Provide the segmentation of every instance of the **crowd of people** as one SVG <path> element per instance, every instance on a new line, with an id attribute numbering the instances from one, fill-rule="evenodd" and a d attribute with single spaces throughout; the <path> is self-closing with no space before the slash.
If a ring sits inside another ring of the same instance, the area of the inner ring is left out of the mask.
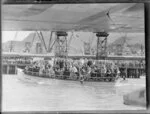
<path id="1" fill-rule="evenodd" d="M 72 74 L 77 76 L 100 77 L 105 77 L 103 76 L 111 77 L 116 75 L 119 70 L 117 66 L 112 63 L 107 63 L 100 61 L 96 63 L 98 64 L 94 64 L 93 61 L 88 61 L 84 62 L 80 61 L 72 61 L 60 60 L 56 60 L 51 64 L 47 61 L 43 61 L 33 62 L 33 65 L 28 67 L 26 67 L 26 71 L 27 70 L 35 72 L 39 72 L 39 74 L 43 74 L 45 73 L 50 75 L 54 74 L 59 75 L 61 74 L 62 75 L 70 76 Z M 105 75 L 106 74 L 108 75 Z"/>
<path id="2" fill-rule="evenodd" d="M 130 70 L 130 71 L 126 71 L 123 69 L 128 68 L 138 68 L 143 70 L 138 72 L 145 75 L 145 61 L 133 61 L 127 60 L 129 61 L 121 60 L 100 60 L 86 59 L 74 60 L 70 58 L 66 59 L 60 58 L 53 58 L 49 60 L 44 60 L 44 58 L 40 59 L 34 58 L 8 58 L 8 57 L 2 59 L 2 64 L 18 64 L 27 65 L 25 69 L 25 71 L 34 72 L 38 74 L 39 76 L 58 77 L 68 78 L 77 79 L 84 77 L 84 79 L 97 78 L 101 77 L 139 77 L 139 73 L 138 76 L 136 70 L 134 71 Z M 127 72 L 128 72 L 128 76 L 127 76 Z"/>
<path id="3" fill-rule="evenodd" d="M 105 78 L 109 77 L 113 77 L 116 78 L 120 76 L 123 78 L 126 75 L 125 72 L 120 71 L 119 66 L 125 67 L 126 66 L 136 66 L 138 63 L 138 67 L 143 65 L 144 68 L 144 62 L 140 62 L 136 61 L 137 62 L 129 61 L 127 62 L 123 61 L 119 61 L 101 60 L 95 60 L 89 59 L 91 60 L 85 59 L 76 60 L 68 59 L 62 59 L 58 58 L 56 59 L 47 61 L 43 60 L 37 61 L 32 62 L 32 65 L 26 67 L 26 71 L 38 72 L 38 75 L 41 76 L 56 77 L 63 76 L 64 79 L 68 78 L 75 79 L 83 78 L 86 80 L 90 79 L 91 78 L 99 78 L 105 77 Z"/>

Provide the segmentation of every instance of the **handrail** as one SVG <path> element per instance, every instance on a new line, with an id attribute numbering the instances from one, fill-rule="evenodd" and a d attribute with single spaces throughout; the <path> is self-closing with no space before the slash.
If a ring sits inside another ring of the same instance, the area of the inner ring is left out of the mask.
<path id="1" fill-rule="evenodd" d="M 57 79 L 68 79 L 66 80 L 70 79 L 75 80 L 73 79 L 78 80 L 80 79 L 80 76 L 74 75 L 73 76 L 69 75 L 59 74 L 54 73 L 54 77 Z M 27 71 L 26 69 L 25 72 L 24 70 L 25 74 L 27 74 L 31 75 L 29 74 L 41 77 L 47 77 L 52 78 L 52 76 L 49 76 L 45 73 L 40 74 L 39 72 Z M 84 77 L 86 80 L 93 79 L 110 79 L 115 80 L 115 77 L 113 76 L 106 77 L 105 75 L 105 77 L 101 77 L 95 76 L 97 77 L 91 77 L 93 76 L 87 77 L 85 74 Z"/>

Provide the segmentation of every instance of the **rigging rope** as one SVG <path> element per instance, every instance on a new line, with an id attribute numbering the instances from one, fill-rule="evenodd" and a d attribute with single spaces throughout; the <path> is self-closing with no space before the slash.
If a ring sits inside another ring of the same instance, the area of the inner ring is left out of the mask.
<path id="1" fill-rule="evenodd" d="M 107 14 L 106 14 L 110 21 L 113 23 L 113 25 L 117 26 L 115 22 L 113 21 L 113 19 L 110 17 L 109 11 L 107 12 Z M 123 37 L 124 38 L 124 44 L 126 43 L 127 44 L 126 38 L 127 38 L 127 33 L 126 32 L 124 32 L 125 33 L 125 36 Z M 120 33 L 120 35 L 122 35 L 120 31 L 118 31 Z M 121 29 L 121 27 L 119 27 L 118 29 Z M 123 28 L 124 26 L 122 26 Z M 132 50 L 130 49 L 130 51 Z M 117 27 L 116 27 L 117 28 Z"/>
<path id="2" fill-rule="evenodd" d="M 110 16 L 109 10 L 106 14 L 108 18 L 113 24 L 115 27 L 116 29 L 117 27 L 117 25 Z M 122 32 L 118 31 L 120 34 L 121 36 L 121 33 Z M 120 29 L 122 27 L 117 28 Z M 123 27 L 124 27 L 124 26 L 123 25 Z"/>

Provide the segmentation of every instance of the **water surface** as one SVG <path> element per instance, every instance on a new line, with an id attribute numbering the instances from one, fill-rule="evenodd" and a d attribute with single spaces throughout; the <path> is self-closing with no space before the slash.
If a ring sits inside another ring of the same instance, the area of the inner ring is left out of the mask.
<path id="1" fill-rule="evenodd" d="M 2 98 L 2 110 L 5 111 L 58 111 L 85 110 L 130 110 L 145 109 L 145 107 L 132 106 L 124 105 L 123 102 L 123 94 L 124 94 L 134 89 L 132 85 L 124 87 L 124 92 L 120 86 L 116 86 L 115 83 L 111 82 L 84 82 L 83 86 L 79 81 L 71 81 L 52 79 L 41 78 L 28 76 L 20 75 L 3 75 Z M 141 87 L 136 86 L 136 89 Z M 135 79 L 131 81 L 134 82 Z"/>

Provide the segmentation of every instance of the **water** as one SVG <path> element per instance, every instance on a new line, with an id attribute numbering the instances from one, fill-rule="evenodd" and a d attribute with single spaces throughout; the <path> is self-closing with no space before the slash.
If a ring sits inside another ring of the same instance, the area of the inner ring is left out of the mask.
<path id="1" fill-rule="evenodd" d="M 126 87 L 126 91 L 124 91 L 120 91 L 120 85 L 116 87 L 115 83 L 97 82 L 84 82 L 83 86 L 79 81 L 71 81 L 52 79 L 41 78 L 28 76 L 25 76 L 22 74 L 18 75 L 3 75 L 2 104 L 2 110 L 5 111 L 59 111 L 86 110 L 129 110 L 146 109 L 145 107 L 141 107 L 124 105 L 123 102 L 123 94 L 128 93 L 127 89 L 131 91 L 131 86 L 127 87 Z"/>

